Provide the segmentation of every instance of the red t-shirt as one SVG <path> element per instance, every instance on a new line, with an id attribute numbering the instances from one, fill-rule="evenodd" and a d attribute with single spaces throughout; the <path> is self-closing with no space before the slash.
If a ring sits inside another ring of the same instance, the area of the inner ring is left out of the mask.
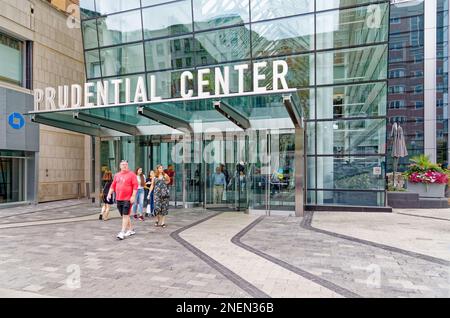
<path id="1" fill-rule="evenodd" d="M 170 181 L 168 185 L 171 186 L 172 186 L 174 182 L 173 183 L 174 179 L 175 172 L 176 171 L 167 169 L 163 171 L 170 177 Z"/>
<path id="2" fill-rule="evenodd" d="M 130 201 L 133 191 L 138 189 L 138 185 L 137 178 L 136 174 L 131 171 L 121 172 L 115 175 L 114 180 L 111 186 L 111 188 L 115 191 L 116 195 L 116 201 Z"/>

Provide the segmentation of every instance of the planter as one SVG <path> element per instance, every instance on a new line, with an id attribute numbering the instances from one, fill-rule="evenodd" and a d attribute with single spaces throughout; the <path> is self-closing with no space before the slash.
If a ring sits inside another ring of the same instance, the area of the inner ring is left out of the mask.
<path id="1" fill-rule="evenodd" d="M 408 182 L 407 185 L 408 192 L 415 193 L 419 194 L 419 197 L 424 198 L 445 198 L 445 191 L 446 185 L 444 184 L 432 184 L 414 183 Z"/>

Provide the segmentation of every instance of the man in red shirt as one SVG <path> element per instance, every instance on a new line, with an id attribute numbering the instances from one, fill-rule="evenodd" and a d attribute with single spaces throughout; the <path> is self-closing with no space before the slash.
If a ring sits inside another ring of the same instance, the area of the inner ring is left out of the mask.
<path id="1" fill-rule="evenodd" d="M 122 217 L 122 230 L 117 236 L 118 239 L 122 240 L 126 237 L 134 235 L 135 233 L 132 229 L 130 217 L 131 208 L 134 203 L 138 187 L 137 176 L 133 172 L 129 170 L 128 162 L 123 160 L 120 164 L 121 172 L 116 174 L 109 190 L 107 199 L 110 200 L 113 192 L 116 192 L 117 207 Z"/>
<path id="2" fill-rule="evenodd" d="M 174 182 L 174 177 L 175 173 L 174 168 L 172 164 L 170 164 L 169 166 L 168 164 L 168 169 L 164 170 L 164 174 L 165 172 L 170 178 L 170 184 L 169 182 L 168 186 L 173 186 Z"/>

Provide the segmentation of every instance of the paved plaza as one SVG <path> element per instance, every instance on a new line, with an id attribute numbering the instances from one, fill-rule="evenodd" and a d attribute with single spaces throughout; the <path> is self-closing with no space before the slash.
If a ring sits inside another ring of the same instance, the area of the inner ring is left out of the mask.
<path id="1" fill-rule="evenodd" d="M 168 228 L 154 228 L 152 220 L 134 222 L 137 235 L 122 241 L 115 239 L 122 223 L 115 210 L 109 222 L 98 221 L 99 208 L 86 200 L 70 200 L 39 205 L 0 210 L 0 297 L 180 297 L 185 298 L 214 297 L 244 298 L 287 297 L 450 297 L 450 210 L 398 210 L 392 213 L 309 212 L 304 218 L 284 217 L 263 217 L 238 213 L 224 213 L 199 209 L 172 209 L 167 220 Z"/>

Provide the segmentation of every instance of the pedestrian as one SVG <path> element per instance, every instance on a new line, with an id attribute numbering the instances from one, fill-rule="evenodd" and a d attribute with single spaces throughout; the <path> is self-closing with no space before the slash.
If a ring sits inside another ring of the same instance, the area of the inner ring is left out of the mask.
<path id="1" fill-rule="evenodd" d="M 148 189 L 146 198 L 147 196 L 147 216 L 155 216 L 154 213 L 154 190 L 151 190 L 153 185 L 155 176 L 155 172 L 152 170 L 150 172 L 146 181 L 146 189 Z"/>
<path id="2" fill-rule="evenodd" d="M 169 164 L 167 169 L 164 170 L 164 173 L 170 178 L 170 182 L 168 183 L 169 191 L 170 192 L 172 191 L 175 196 L 176 194 L 174 190 L 173 192 L 173 188 L 175 184 L 175 173 L 174 166 L 171 164 Z M 176 202 L 176 199 L 175 200 Z"/>
<path id="3" fill-rule="evenodd" d="M 117 236 L 118 240 L 122 240 L 126 237 L 129 237 L 136 234 L 131 225 L 130 214 L 132 205 L 136 200 L 136 195 L 138 187 L 137 177 L 136 174 L 129 170 L 128 161 L 122 160 L 120 164 L 120 172 L 116 174 L 110 188 L 107 199 L 111 201 L 112 194 L 116 193 L 117 206 L 118 210 L 122 217 L 122 229 Z"/>
<path id="4" fill-rule="evenodd" d="M 109 201 L 107 198 L 110 188 L 112 184 L 112 172 L 110 171 L 106 171 L 102 179 L 105 181 L 105 184 L 102 191 L 102 198 L 103 204 L 101 213 L 98 220 L 102 220 L 107 221 L 109 218 L 110 208 L 113 203 L 114 205 L 114 201 L 112 197 Z"/>
<path id="5" fill-rule="evenodd" d="M 213 191 L 213 204 L 217 204 L 222 202 L 224 192 L 226 185 L 226 178 L 220 166 L 216 168 L 216 172 L 214 173 L 212 177 Z"/>
<path id="6" fill-rule="evenodd" d="M 168 186 L 171 180 L 169 176 L 165 173 L 162 165 L 158 165 L 156 169 L 154 180 L 150 190 L 154 192 L 154 212 L 157 217 L 157 221 L 155 222 L 155 226 L 165 228 L 166 226 L 165 222 L 165 218 L 168 214 L 169 200 L 170 195 Z"/>
<path id="7" fill-rule="evenodd" d="M 143 210 L 144 202 L 144 198 L 145 190 L 144 192 L 145 182 L 145 176 L 144 176 L 142 168 L 138 168 L 137 170 L 136 168 L 136 176 L 138 184 L 138 188 L 136 196 L 136 202 L 134 203 L 133 208 L 134 218 L 137 219 L 139 218 L 142 221 L 144 221 L 144 214 Z"/>

